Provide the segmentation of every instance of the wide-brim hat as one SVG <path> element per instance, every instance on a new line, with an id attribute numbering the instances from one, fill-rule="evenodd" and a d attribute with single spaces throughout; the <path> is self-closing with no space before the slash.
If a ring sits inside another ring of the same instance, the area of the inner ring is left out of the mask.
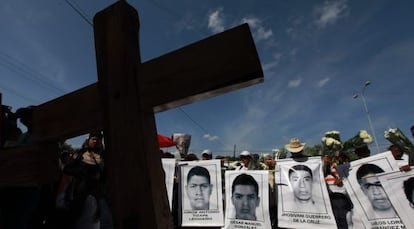
<path id="1" fill-rule="evenodd" d="M 298 138 L 292 138 L 290 141 L 290 143 L 285 145 L 285 149 L 292 153 L 296 153 L 301 152 L 304 148 L 306 143 L 301 143 Z"/>

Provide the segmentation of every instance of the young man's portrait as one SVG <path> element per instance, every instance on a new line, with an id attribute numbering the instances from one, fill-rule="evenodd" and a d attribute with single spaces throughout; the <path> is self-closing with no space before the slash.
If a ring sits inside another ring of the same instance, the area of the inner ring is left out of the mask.
<path id="1" fill-rule="evenodd" d="M 375 174 L 384 172 L 384 170 L 378 166 L 374 164 L 362 164 L 358 169 L 356 173 L 357 180 L 360 185 L 361 189 L 368 199 L 374 210 L 378 214 L 383 218 L 388 218 L 397 217 L 395 210 L 394 210 L 390 201 L 379 180 Z"/>
<path id="2" fill-rule="evenodd" d="M 313 174 L 311 169 L 307 166 L 302 164 L 292 166 L 289 170 L 289 180 L 291 185 L 292 185 L 294 197 L 296 202 L 302 204 L 306 205 L 310 204 L 313 205 L 314 203 L 312 196 Z"/>
<path id="3" fill-rule="evenodd" d="M 232 186 L 232 192 L 231 199 L 236 211 L 236 219 L 251 220 L 256 220 L 256 208 L 260 205 L 259 188 L 257 181 L 252 176 L 248 174 L 242 173 L 236 177 L 233 181 Z"/>
<path id="4" fill-rule="evenodd" d="M 193 166 L 189 171 L 187 175 L 187 181 L 186 190 L 190 205 L 192 210 L 209 210 L 210 204 L 210 197 L 212 193 L 212 189 L 213 185 L 211 184 L 211 180 L 209 171 L 205 167 L 199 166 Z"/>

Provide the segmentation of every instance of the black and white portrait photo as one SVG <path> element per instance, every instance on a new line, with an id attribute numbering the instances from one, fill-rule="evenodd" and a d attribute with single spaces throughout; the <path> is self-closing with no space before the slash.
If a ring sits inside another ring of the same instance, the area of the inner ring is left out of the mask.
<path id="1" fill-rule="evenodd" d="M 414 172 L 413 167 L 410 171 L 406 172 L 395 171 L 393 172 L 389 172 L 378 175 L 378 178 L 381 183 L 384 190 L 392 204 L 400 219 L 406 228 L 414 228 Z M 397 219 L 393 221 L 398 221 Z"/>
<path id="2" fill-rule="evenodd" d="M 225 175 L 226 183 L 226 217 L 225 228 L 270 228 L 269 206 L 268 185 L 268 171 L 248 170 L 241 170 L 239 171 L 226 171 Z"/>
<path id="3" fill-rule="evenodd" d="M 224 214 L 222 198 L 222 192 L 221 169 L 220 160 L 205 160 L 201 161 L 191 161 L 179 163 L 181 172 L 180 187 L 180 192 L 179 197 L 181 197 L 182 226 L 223 226 L 224 218 Z"/>
<path id="4" fill-rule="evenodd" d="M 401 224 L 395 223 L 400 221 L 397 213 L 384 189 L 384 187 L 377 176 L 385 172 L 399 171 L 396 163 L 390 151 L 385 152 L 351 162 L 348 179 L 344 179 L 344 184 L 354 206 L 354 215 L 361 219 L 363 224 L 368 228 L 379 226 L 404 226 Z"/>
<path id="5" fill-rule="evenodd" d="M 169 202 L 170 210 L 172 210 L 173 189 L 174 185 L 174 178 L 175 174 L 176 160 L 171 158 L 162 158 L 162 164 L 165 174 L 165 183 L 167 191 L 167 194 Z"/>
<path id="6" fill-rule="evenodd" d="M 309 157 L 306 161 L 300 162 L 290 159 L 282 159 L 277 162 L 278 169 L 275 177 L 278 190 L 278 227 L 309 228 L 331 228 L 335 222 L 326 185 L 323 179 L 321 157 Z"/>

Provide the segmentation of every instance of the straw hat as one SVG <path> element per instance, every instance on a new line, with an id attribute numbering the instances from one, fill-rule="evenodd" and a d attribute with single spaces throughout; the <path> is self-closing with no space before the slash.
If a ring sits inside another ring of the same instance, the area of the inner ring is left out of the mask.
<path id="1" fill-rule="evenodd" d="M 297 153 L 303 150 L 306 143 L 301 143 L 298 138 L 291 138 L 290 141 L 290 143 L 285 145 L 285 149 L 292 153 Z"/>

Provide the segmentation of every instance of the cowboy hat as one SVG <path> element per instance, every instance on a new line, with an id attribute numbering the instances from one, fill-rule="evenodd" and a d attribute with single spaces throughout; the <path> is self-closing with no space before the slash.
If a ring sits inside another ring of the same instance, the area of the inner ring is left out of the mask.
<path id="1" fill-rule="evenodd" d="M 290 138 L 290 143 L 285 145 L 285 149 L 292 153 L 297 153 L 303 150 L 306 143 L 301 143 L 298 138 L 292 138 L 291 140 Z"/>

